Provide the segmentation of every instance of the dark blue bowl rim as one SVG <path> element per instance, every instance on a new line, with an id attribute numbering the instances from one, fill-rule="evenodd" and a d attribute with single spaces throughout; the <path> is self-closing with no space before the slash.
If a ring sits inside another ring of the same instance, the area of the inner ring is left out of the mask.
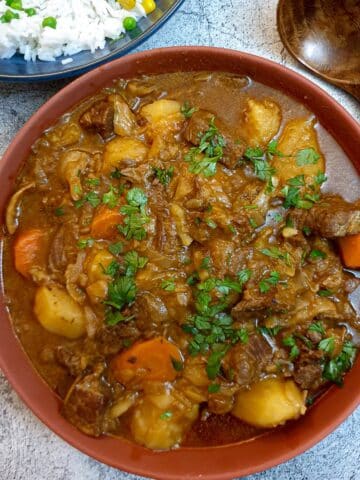
<path id="1" fill-rule="evenodd" d="M 94 60 L 80 66 L 75 66 L 64 71 L 51 73 L 22 75 L 0 74 L 0 81 L 19 82 L 49 81 L 80 75 L 94 68 L 117 58 L 127 53 L 139 45 L 155 33 L 171 16 L 180 6 L 185 0 L 175 0 L 174 4 L 163 14 L 161 18 L 156 21 L 137 37 L 133 39 L 127 44 L 118 48 L 117 50 L 106 55 L 103 58 Z"/>

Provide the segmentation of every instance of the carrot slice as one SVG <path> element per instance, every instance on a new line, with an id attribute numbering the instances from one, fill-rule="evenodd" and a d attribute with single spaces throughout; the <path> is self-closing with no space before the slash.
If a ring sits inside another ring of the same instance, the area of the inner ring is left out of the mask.
<path id="1" fill-rule="evenodd" d="M 176 377 L 178 372 L 175 366 L 177 362 L 183 362 L 183 358 L 181 353 L 177 346 L 162 337 L 158 337 L 153 339 L 135 343 L 132 347 L 118 355 L 113 362 L 113 369 L 115 378 L 123 384 L 127 384 L 136 377 L 143 380 L 162 381 L 173 381 Z"/>
<path id="2" fill-rule="evenodd" d="M 352 235 L 344 237 L 338 239 L 338 243 L 343 262 L 346 267 L 353 268 L 360 268 L 360 234 L 355 234 L 357 235 Z"/>
<path id="3" fill-rule="evenodd" d="M 100 239 L 100 238 L 109 239 L 115 236 L 117 232 L 117 225 L 123 223 L 123 216 L 116 210 L 112 210 L 106 207 L 102 206 L 95 215 L 92 221 L 91 228 L 91 233 L 92 237 Z"/>
<path id="4" fill-rule="evenodd" d="M 17 237 L 14 243 L 14 255 L 15 267 L 18 272 L 26 278 L 30 278 L 30 270 L 35 266 L 39 266 L 44 262 L 45 254 L 46 240 L 47 234 L 43 230 L 37 229 L 30 229 L 20 233 Z"/>

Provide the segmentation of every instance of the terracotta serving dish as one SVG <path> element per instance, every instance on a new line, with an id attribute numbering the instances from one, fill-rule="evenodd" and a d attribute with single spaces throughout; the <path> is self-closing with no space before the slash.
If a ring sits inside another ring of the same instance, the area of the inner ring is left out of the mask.
<path id="1" fill-rule="evenodd" d="M 34 370 L 13 331 L 3 299 L 0 296 L 0 366 L 19 395 L 28 406 L 48 427 L 73 446 L 100 461 L 123 470 L 153 478 L 169 480 L 202 478 L 208 480 L 223 480 L 250 474 L 267 469 L 300 454 L 330 433 L 360 404 L 360 357 L 347 377 L 344 388 L 332 388 L 298 421 L 251 441 L 219 447 L 201 448 L 184 448 L 162 453 L 156 453 L 124 440 L 107 437 L 97 439 L 86 436 L 72 426 L 59 414 L 59 400 Z M 268 60 L 243 53 L 228 50 L 204 47 L 177 47 L 143 52 L 125 57 L 100 67 L 76 80 L 58 93 L 34 114 L 17 135 L 1 161 L 0 166 L 1 189 L 0 194 L 0 210 L 2 214 L 18 170 L 29 154 L 31 146 L 44 130 L 54 124 L 61 115 L 68 111 L 77 103 L 107 85 L 116 77 L 132 77 L 142 74 L 155 74 L 168 72 L 198 70 L 219 70 L 247 75 L 257 81 L 280 90 L 301 102 L 316 115 L 321 123 L 333 136 L 360 172 L 360 126 L 345 110 L 321 89 L 296 73 Z"/>

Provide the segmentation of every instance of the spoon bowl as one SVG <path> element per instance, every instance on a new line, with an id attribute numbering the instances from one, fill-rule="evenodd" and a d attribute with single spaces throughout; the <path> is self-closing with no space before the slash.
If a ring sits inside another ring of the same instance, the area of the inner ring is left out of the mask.
<path id="1" fill-rule="evenodd" d="M 299 61 L 319 76 L 352 94 L 356 98 L 360 101 L 360 0 L 280 0 L 277 11 L 277 26 L 282 42 L 290 53 Z"/>

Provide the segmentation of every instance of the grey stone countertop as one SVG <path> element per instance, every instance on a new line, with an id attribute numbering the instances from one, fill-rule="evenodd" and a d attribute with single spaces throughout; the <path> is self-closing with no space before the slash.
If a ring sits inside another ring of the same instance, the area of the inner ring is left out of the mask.
<path id="1" fill-rule="evenodd" d="M 176 45 L 205 45 L 226 47 L 252 53 L 274 60 L 302 73 L 326 90 L 360 122 L 360 105 L 347 94 L 327 84 L 303 69 L 283 48 L 276 30 L 276 0 L 186 0 L 183 5 L 162 29 L 141 46 L 139 50 Z M 19 399 L 4 377 L 0 373 L 0 480 L 135 480 L 140 478 L 103 465 L 72 448 L 43 425 Z M 284 464 L 262 473 L 249 477 L 248 480 L 326 480 L 330 479 L 353 480 L 360 479 L 360 408 L 337 430 L 308 452 Z M 33 112 L 64 85 L 66 81 L 30 85 L 22 84 L 0 84 L 0 155 L 4 152 L 11 139 Z"/>

